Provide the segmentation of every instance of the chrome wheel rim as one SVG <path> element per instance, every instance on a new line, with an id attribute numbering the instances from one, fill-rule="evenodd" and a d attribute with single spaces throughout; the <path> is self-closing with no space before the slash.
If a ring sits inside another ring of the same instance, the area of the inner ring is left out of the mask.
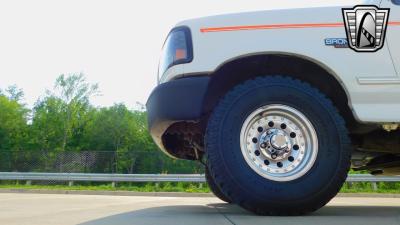
<path id="1" fill-rule="evenodd" d="M 256 172 L 263 177 L 270 180 L 282 182 L 294 180 L 299 178 L 306 174 L 313 166 L 317 157 L 318 151 L 318 140 L 316 132 L 312 124 L 302 112 L 290 106 L 274 104 L 261 107 L 250 114 L 246 119 L 242 126 L 240 137 L 241 151 L 248 165 Z"/>

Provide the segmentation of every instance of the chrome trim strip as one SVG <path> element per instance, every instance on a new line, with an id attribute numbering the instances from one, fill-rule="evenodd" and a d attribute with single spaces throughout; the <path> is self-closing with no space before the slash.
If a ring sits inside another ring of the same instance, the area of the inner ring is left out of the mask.
<path id="1" fill-rule="evenodd" d="M 400 84 L 400 78 L 398 77 L 370 77 L 366 78 L 364 77 L 362 78 L 357 78 L 358 83 L 361 85 L 385 85 L 396 84 Z"/>

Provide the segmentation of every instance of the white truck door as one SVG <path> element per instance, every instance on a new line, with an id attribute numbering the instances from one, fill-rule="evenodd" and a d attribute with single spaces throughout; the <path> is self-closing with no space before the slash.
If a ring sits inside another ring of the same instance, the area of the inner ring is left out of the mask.
<path id="1" fill-rule="evenodd" d="M 389 23 L 387 29 L 387 34 L 386 43 L 388 46 L 398 75 L 400 76 L 400 0 L 383 0 L 382 2 L 382 6 L 380 7 L 386 8 L 390 8 Z M 399 80 L 400 82 L 400 77 Z"/>

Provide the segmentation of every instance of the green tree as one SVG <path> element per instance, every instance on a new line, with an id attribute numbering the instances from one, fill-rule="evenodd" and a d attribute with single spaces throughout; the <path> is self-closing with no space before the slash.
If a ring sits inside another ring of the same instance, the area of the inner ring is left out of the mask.
<path id="1" fill-rule="evenodd" d="M 29 139 L 28 134 L 28 126 L 27 121 L 29 110 L 22 104 L 18 102 L 21 99 L 15 95 L 9 93 L 11 92 L 6 91 L 7 96 L 0 90 L 0 169 L 5 170 L 13 170 L 21 165 L 20 154 L 19 155 L 20 150 L 27 148 Z M 18 96 L 23 96 L 22 91 L 19 91 Z M 18 89 L 14 86 L 13 90 Z"/>
<path id="2" fill-rule="evenodd" d="M 125 104 L 116 104 L 110 107 L 95 108 L 90 103 L 90 97 L 98 94 L 98 86 L 87 82 L 82 74 L 60 75 L 55 82 L 54 90 L 50 91 L 36 102 L 31 113 L 22 102 L 24 95 L 22 90 L 15 86 L 11 86 L 4 91 L 0 91 L 0 151 L 5 150 L 0 156 L 0 170 L 64 172 L 72 171 L 81 172 L 157 173 L 185 173 L 202 172 L 203 166 L 188 161 L 178 160 L 172 160 L 159 151 L 149 134 L 147 127 L 147 115 L 144 105 L 138 103 L 130 110 Z M 65 155 L 74 154 L 88 150 L 88 154 L 82 154 L 70 161 Z M 85 159 L 83 164 L 79 157 Z M 22 152 L 18 150 L 26 150 Z"/>
<path id="3" fill-rule="evenodd" d="M 114 152 L 117 158 L 115 167 L 119 172 L 131 173 L 140 169 L 145 162 L 150 164 L 151 159 L 145 158 L 157 149 L 153 143 L 147 131 L 146 113 L 138 110 L 130 110 L 123 104 L 115 104 L 114 106 L 101 108 L 92 113 L 91 117 L 85 130 L 86 149 L 90 149 L 100 151 Z"/>
<path id="4" fill-rule="evenodd" d="M 15 96 L 7 96 L 3 94 L 0 94 L 0 150 L 19 150 L 23 149 L 26 145 L 27 136 L 27 121 L 29 110 L 22 104 L 17 101 L 20 99 Z M 21 96 L 22 94 L 18 94 Z"/>
<path id="5" fill-rule="evenodd" d="M 63 133 L 64 131 L 62 126 L 63 122 L 65 104 L 62 100 L 54 96 L 48 96 L 40 100 L 35 104 L 31 128 L 31 138 L 35 148 L 44 151 L 48 151 L 61 150 Z"/>
<path id="6" fill-rule="evenodd" d="M 86 113 L 90 108 L 90 98 L 98 93 L 98 84 L 89 84 L 86 80 L 83 74 L 74 74 L 66 76 L 63 74 L 58 77 L 55 84 L 54 92 L 48 92 L 48 100 L 56 99 L 55 102 L 61 102 L 57 117 L 61 122 L 62 130 L 60 150 L 65 151 L 68 144 L 74 133 L 82 129 L 83 124 L 85 123 L 84 118 Z"/>
<path id="7" fill-rule="evenodd" d="M 23 99 L 24 95 L 23 91 L 15 85 L 10 85 L 6 90 L 7 95 L 8 93 L 8 98 L 13 101 L 19 102 Z"/>

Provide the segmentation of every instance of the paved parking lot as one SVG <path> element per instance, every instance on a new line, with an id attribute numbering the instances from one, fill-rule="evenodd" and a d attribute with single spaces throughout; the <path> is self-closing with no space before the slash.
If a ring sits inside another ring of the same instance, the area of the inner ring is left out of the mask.
<path id="1" fill-rule="evenodd" d="M 289 224 L 298 225 L 302 224 L 313 225 L 321 224 L 326 225 L 336 224 L 347 225 L 377 225 L 400 225 L 400 198 L 358 198 L 354 197 L 336 198 L 327 206 L 317 212 L 307 216 L 297 217 L 266 217 L 256 216 L 232 205 L 225 204 L 212 197 L 154 197 L 120 196 L 74 195 L 36 194 L 0 193 L 0 224 L 8 225 L 23 224 L 43 225 L 48 224 L 62 225 L 67 224 L 96 225 L 104 224 L 121 225 L 230 225 L 242 225 L 275 224 L 284 225 Z"/>

